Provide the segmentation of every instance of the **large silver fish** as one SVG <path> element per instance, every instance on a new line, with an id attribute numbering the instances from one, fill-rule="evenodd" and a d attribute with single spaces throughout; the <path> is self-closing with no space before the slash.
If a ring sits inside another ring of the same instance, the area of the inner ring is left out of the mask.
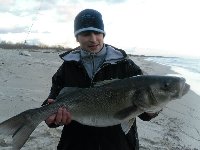
<path id="1" fill-rule="evenodd" d="M 101 127 L 110 126 L 123 123 L 135 118 L 135 117 L 144 112 L 150 111 L 154 111 L 159 108 L 160 109 L 164 107 L 168 102 L 174 99 L 180 98 L 187 93 L 190 87 L 186 82 L 184 78 L 171 76 L 164 76 L 142 75 L 144 76 L 139 76 L 127 78 L 119 80 L 103 81 L 105 82 L 97 83 L 94 87 L 88 88 L 83 88 L 67 87 L 63 89 L 56 99 L 55 103 L 38 108 L 25 111 L 5 121 L 0 124 L 0 135 L 4 137 L 8 136 L 12 136 L 12 143 L 13 149 L 20 149 L 25 143 L 31 134 L 40 123 L 58 110 L 58 108 L 64 105 L 70 111 L 72 115 L 72 119 L 86 125 Z"/>

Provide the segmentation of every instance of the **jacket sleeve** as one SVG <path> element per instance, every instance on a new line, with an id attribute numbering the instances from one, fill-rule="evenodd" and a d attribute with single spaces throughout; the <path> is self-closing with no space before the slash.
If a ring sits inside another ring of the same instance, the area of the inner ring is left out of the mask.
<path id="1" fill-rule="evenodd" d="M 48 97 L 43 103 L 42 106 L 46 105 L 48 104 L 47 100 L 48 102 L 48 99 L 55 99 L 59 93 L 62 88 L 63 88 L 63 83 L 64 83 L 63 81 L 64 71 L 63 67 L 64 69 L 64 62 L 53 76 L 52 79 L 52 85 L 49 96 Z M 60 126 L 58 125 L 57 125 L 53 123 L 47 126 L 50 128 L 55 128 Z"/>
<path id="2" fill-rule="evenodd" d="M 133 76 L 142 75 L 143 73 L 140 67 L 135 64 L 131 59 L 127 59 L 128 63 L 129 64 L 127 69 L 125 69 L 129 71 L 127 71 L 128 73 L 129 78 L 131 76 Z"/>
<path id="3" fill-rule="evenodd" d="M 139 115 L 138 117 L 144 121 L 149 121 L 154 118 L 157 117 L 160 112 L 161 110 L 162 112 L 162 108 L 160 111 L 156 112 L 152 115 L 149 115 L 149 114 L 145 112 Z"/>
<path id="4" fill-rule="evenodd" d="M 62 88 L 63 88 L 64 84 L 63 78 L 64 74 L 64 62 L 59 68 L 55 74 L 53 75 L 52 80 L 52 85 L 49 96 L 48 97 L 43 103 L 42 106 L 47 104 L 47 100 L 50 99 L 55 99 L 59 93 Z"/>

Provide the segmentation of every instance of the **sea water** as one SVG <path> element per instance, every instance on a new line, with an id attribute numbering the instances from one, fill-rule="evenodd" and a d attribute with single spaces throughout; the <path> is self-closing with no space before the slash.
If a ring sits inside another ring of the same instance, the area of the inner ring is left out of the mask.
<path id="1" fill-rule="evenodd" d="M 190 84 L 192 90 L 199 95 L 200 95 L 200 58 L 190 58 L 172 57 L 148 57 L 146 60 L 155 62 L 161 64 L 165 65 L 170 66 L 172 70 L 178 73 L 177 76 L 181 76 L 185 78 L 187 83 Z"/>

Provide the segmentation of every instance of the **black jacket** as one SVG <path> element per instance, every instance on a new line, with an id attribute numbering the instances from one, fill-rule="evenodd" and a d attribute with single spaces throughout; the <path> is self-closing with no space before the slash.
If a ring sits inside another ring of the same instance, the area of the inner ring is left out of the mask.
<path id="1" fill-rule="evenodd" d="M 63 87 L 79 87 L 84 88 L 93 86 L 94 83 L 99 81 L 113 79 L 118 78 L 120 79 L 132 76 L 141 75 L 142 71 L 132 60 L 128 59 L 127 54 L 122 50 L 106 45 L 107 50 L 108 49 L 109 53 L 105 62 L 100 68 L 98 72 L 95 75 L 93 79 L 89 78 L 87 73 L 79 58 L 80 54 L 79 48 L 61 55 L 60 56 L 64 61 L 52 78 L 52 85 L 50 94 L 48 98 L 55 99 L 58 94 Z M 133 125 L 129 132 L 125 135 L 121 128 L 121 125 L 117 125 L 109 127 L 93 127 L 81 124 L 73 120 L 68 126 L 64 126 L 60 140 L 57 148 L 60 150 L 122 150 L 135 150 L 139 149 L 138 133 L 137 132 L 136 121 Z M 143 114 L 139 116 L 142 120 L 150 120 L 147 114 L 143 113 Z M 42 103 L 45 104 L 46 102 Z"/>

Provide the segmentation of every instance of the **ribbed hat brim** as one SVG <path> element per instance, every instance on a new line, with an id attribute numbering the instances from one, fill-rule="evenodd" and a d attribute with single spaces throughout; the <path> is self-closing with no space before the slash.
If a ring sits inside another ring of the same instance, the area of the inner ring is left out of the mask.
<path id="1" fill-rule="evenodd" d="M 74 33 L 75 37 L 76 36 L 80 33 L 86 31 L 94 31 L 102 33 L 105 35 L 106 34 L 105 31 L 102 30 L 97 28 L 91 27 L 86 27 L 88 28 L 83 28 L 78 30 L 75 32 Z"/>

